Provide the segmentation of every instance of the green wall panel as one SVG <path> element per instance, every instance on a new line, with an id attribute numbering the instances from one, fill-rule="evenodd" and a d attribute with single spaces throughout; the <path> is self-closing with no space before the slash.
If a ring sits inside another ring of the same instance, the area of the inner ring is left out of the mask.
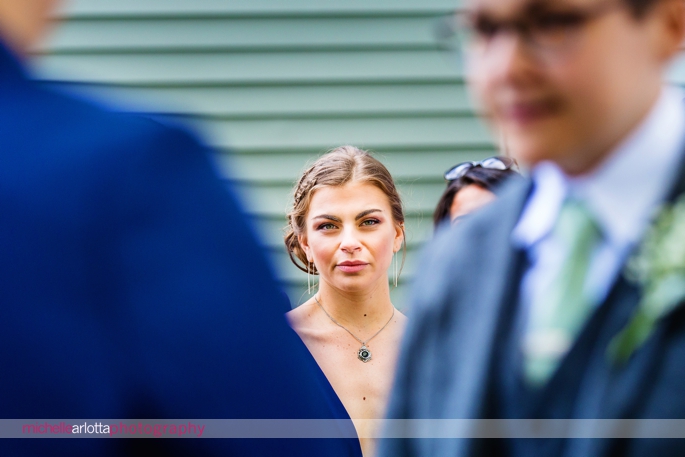
<path id="1" fill-rule="evenodd" d="M 181 84 L 263 84 L 372 82 L 427 81 L 442 82 L 459 80 L 455 65 L 443 51 L 435 50 L 305 51 L 272 52 L 266 51 L 248 53 L 224 52 L 211 50 L 206 52 L 184 52 L 180 51 L 139 53 L 100 53 L 48 54 L 42 59 L 41 70 L 47 78 L 71 79 L 75 80 L 86 79 L 93 82 L 131 85 L 142 84 L 176 85 Z"/>
<path id="2" fill-rule="evenodd" d="M 217 146 L 230 147 L 245 151 L 252 150 L 259 151 L 281 149 L 327 149 L 342 144 L 351 144 L 368 148 L 420 148 L 462 145 L 466 147 L 481 147 L 491 144 L 490 136 L 480 121 L 474 117 L 450 116 L 412 117 L 384 118 L 379 117 L 324 119 L 314 117 L 307 119 L 294 119 L 246 120 L 227 121 L 207 120 L 204 124 Z"/>
<path id="3" fill-rule="evenodd" d="M 186 17 L 226 15 L 241 16 L 267 16 L 272 15 L 281 16 L 306 14 L 311 15 L 333 15 L 350 14 L 370 16 L 389 13 L 414 15 L 428 12 L 438 14 L 448 11 L 461 4 L 461 0 L 426 0 L 422 1 L 412 0 L 347 0 L 343 2 L 339 0 L 167 0 L 119 0 L 115 2 L 99 0 L 82 0 L 66 3 L 63 14 L 73 18 L 112 17 L 140 17 L 151 16 L 168 17 L 179 16 Z"/>
<path id="4" fill-rule="evenodd" d="M 254 153 L 225 155 L 220 158 L 220 163 L 225 166 L 225 175 L 234 174 L 237 181 L 244 181 L 255 184 L 281 183 L 294 184 L 295 178 L 313 162 L 315 156 L 310 152 L 297 152 L 293 153 L 280 154 L 275 158 L 273 153 Z M 413 182 L 417 180 L 443 184 L 442 175 L 436 172 L 445 171 L 456 163 L 473 159 L 484 154 L 474 150 L 457 150 L 453 149 L 441 150 L 416 149 L 409 151 L 393 151 L 387 150 L 380 152 L 376 150 L 376 157 L 384 163 L 399 183 L 410 180 Z M 279 166 L 272 166 L 276 161 Z"/>
<path id="5" fill-rule="evenodd" d="M 224 51 L 278 51 L 294 49 L 341 49 L 374 47 L 387 48 L 434 48 L 435 42 L 432 30 L 436 20 L 433 15 L 409 17 L 321 17 L 314 20 L 310 17 L 227 17 L 150 19 L 146 18 L 94 19 L 73 20 L 57 31 L 50 45 L 50 53 L 89 52 L 139 52 L 155 50 L 202 49 L 220 49 Z M 85 42 L 82 37 L 88 35 L 93 38 Z"/>
<path id="6" fill-rule="evenodd" d="M 413 116 L 467 114 L 471 112 L 471 105 L 467 91 L 462 84 L 447 83 L 407 84 L 300 84 L 255 86 L 251 85 L 177 86 L 165 87 L 153 86 L 141 88 L 131 87 L 121 87 L 81 86 L 81 90 L 85 90 L 116 99 L 127 99 L 134 109 L 224 119 L 254 119 L 316 117 L 353 117 L 415 115 Z"/>
<path id="7" fill-rule="evenodd" d="M 406 307 L 409 287 L 424 243 L 432 237 L 432 211 L 443 188 L 442 172 L 455 163 L 490 156 L 495 149 L 491 136 L 474 111 L 456 56 L 441 49 L 434 37 L 435 25 L 461 3 L 453 0 L 179 0 L 78 0 L 67 3 L 59 18 L 64 23 L 45 45 L 34 51 L 39 56 L 37 70 L 44 79 L 76 88 L 134 111 L 170 115 L 194 126 L 217 151 L 219 169 L 244 197 L 246 210 L 254 220 L 280 279 L 295 304 L 305 299 L 306 275 L 292 266 L 282 246 L 283 228 L 292 185 L 306 165 L 330 148 L 349 143 L 373 150 L 395 176 L 406 206 L 407 260 L 398 289 L 391 290 L 393 301 L 400 309 Z M 675 68 L 674 76 L 685 81 L 685 72 Z"/>

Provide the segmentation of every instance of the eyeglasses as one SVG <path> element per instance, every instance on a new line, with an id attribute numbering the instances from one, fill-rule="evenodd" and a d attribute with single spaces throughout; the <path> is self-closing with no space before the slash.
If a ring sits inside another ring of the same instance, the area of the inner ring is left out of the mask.
<path id="1" fill-rule="evenodd" d="M 516 18 L 508 20 L 500 20 L 488 14 L 469 11 L 457 12 L 450 23 L 442 24 L 436 33 L 442 41 L 456 38 L 458 50 L 476 58 L 485 55 L 495 40 L 508 32 L 518 36 L 529 51 L 537 57 L 547 59 L 569 50 L 577 40 L 583 28 L 591 22 L 620 7 L 625 7 L 626 2 L 622 0 L 610 0 L 593 4 L 585 8 L 575 7 L 552 7 L 542 4 L 534 4 Z M 451 28 L 451 36 L 448 29 Z"/>
<path id="2" fill-rule="evenodd" d="M 515 168 L 517 165 L 516 161 L 512 158 L 499 156 L 495 156 L 479 161 L 471 161 L 459 163 L 444 173 L 444 177 L 446 181 L 451 182 L 465 176 L 468 171 L 476 167 L 480 167 L 486 169 L 500 170 L 503 171 Z"/>

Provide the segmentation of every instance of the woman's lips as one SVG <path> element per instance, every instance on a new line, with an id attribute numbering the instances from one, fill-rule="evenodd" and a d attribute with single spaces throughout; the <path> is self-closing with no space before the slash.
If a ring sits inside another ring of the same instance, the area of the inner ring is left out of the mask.
<path id="1" fill-rule="evenodd" d="M 340 270 L 347 273 L 355 273 L 360 271 L 364 269 L 368 264 L 368 263 L 357 261 L 346 261 L 336 265 Z"/>

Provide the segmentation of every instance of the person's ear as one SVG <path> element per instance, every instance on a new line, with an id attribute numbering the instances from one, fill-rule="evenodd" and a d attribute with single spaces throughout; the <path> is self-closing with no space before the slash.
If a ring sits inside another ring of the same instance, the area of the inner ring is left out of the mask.
<path id="1" fill-rule="evenodd" d="M 310 253 L 310 249 L 306 235 L 302 234 L 297 236 L 299 245 L 300 245 L 306 256 L 309 261 L 312 262 L 311 256 Z"/>
<path id="2" fill-rule="evenodd" d="M 393 252 L 397 252 L 401 249 L 405 234 L 404 231 L 404 225 L 402 222 L 401 224 L 397 224 L 395 225 L 395 229 L 396 233 L 393 246 Z"/>
<path id="3" fill-rule="evenodd" d="M 653 10 L 647 13 L 656 21 L 657 27 L 655 39 L 655 48 L 659 59 L 666 64 L 669 61 L 679 53 L 685 39 L 685 0 L 663 0 L 655 3 Z"/>

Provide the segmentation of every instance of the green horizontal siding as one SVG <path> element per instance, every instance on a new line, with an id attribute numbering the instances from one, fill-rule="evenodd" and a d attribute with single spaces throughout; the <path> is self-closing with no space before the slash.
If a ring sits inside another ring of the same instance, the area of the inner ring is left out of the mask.
<path id="1" fill-rule="evenodd" d="M 445 53 L 438 50 L 417 51 L 413 50 L 372 51 L 307 51 L 235 53 L 214 51 L 185 53 L 180 51 L 140 53 L 49 54 L 42 59 L 41 69 L 47 77 L 57 76 L 63 80 L 72 80 L 86 79 L 91 82 L 127 85 L 141 85 L 252 84 L 309 84 L 363 82 L 459 82 L 456 69 Z"/>
<path id="2" fill-rule="evenodd" d="M 255 185 L 275 183 L 280 184 L 293 184 L 294 179 L 306 168 L 306 164 L 311 164 L 315 155 L 311 152 L 295 152 L 282 154 L 275 158 L 272 153 L 257 153 L 235 154 L 228 156 L 223 156 L 220 160 L 220 164 L 225 166 L 225 174 L 235 173 L 235 179 L 240 182 L 247 182 Z M 435 170 L 444 171 L 457 162 L 469 160 L 484 153 L 476 150 L 469 150 L 457 151 L 453 148 L 448 148 L 444 150 L 431 150 L 425 149 L 405 151 L 398 151 L 394 150 L 382 151 L 376 149 L 376 157 L 384 163 L 398 182 L 403 183 L 408 181 L 412 182 L 416 180 L 426 183 L 437 183 L 443 187 L 442 175 Z M 276 160 L 279 166 L 272 166 Z"/>
<path id="3" fill-rule="evenodd" d="M 472 114 L 472 108 L 464 85 L 451 83 L 410 84 L 353 84 L 283 85 L 267 86 L 241 85 L 235 86 L 217 85 L 213 86 L 124 88 L 118 87 L 80 86 L 80 90 L 92 91 L 99 96 L 105 96 L 115 99 L 127 98 L 129 105 L 136 110 L 160 112 L 170 114 L 184 114 L 199 117 L 233 120 L 313 117 L 318 118 L 386 116 L 427 116 Z"/>
<path id="4" fill-rule="evenodd" d="M 351 14 L 369 16 L 392 13 L 397 15 L 404 14 L 412 15 L 430 13 L 439 14 L 453 9 L 460 4 L 461 0 L 425 0 L 420 2 L 416 0 L 348 0 L 344 1 L 334 0 L 165 0 L 118 0 L 114 2 L 98 0 L 81 0 L 68 3 L 62 14 L 72 18 L 98 18 L 117 17 L 130 18 L 151 16 L 160 17 L 172 17 L 177 16 L 188 17 L 225 15 L 242 16 L 285 16 L 294 14 L 301 15 L 332 15 Z"/>
<path id="5" fill-rule="evenodd" d="M 69 22 L 56 33 L 50 45 L 50 53 L 79 53 L 142 52 L 187 49 L 254 52 L 259 51 L 278 51 L 308 49 L 362 49 L 373 48 L 390 49 L 407 48 L 432 49 L 435 45 L 432 29 L 436 20 L 433 15 L 412 17 L 322 17 L 315 20 L 304 17 L 245 18 L 225 17 L 199 19 L 185 18 L 175 18 L 166 20 L 138 18 L 81 20 Z M 82 37 L 88 35 L 93 38 L 85 42 Z M 318 37 L 317 41 L 312 41 L 312 36 Z"/>
<path id="6" fill-rule="evenodd" d="M 100 0 L 74 0 L 61 15 L 63 23 L 46 45 L 34 52 L 40 57 L 37 68 L 43 78 L 110 100 L 130 110 L 176 116 L 196 127 L 218 151 L 219 169 L 244 198 L 246 209 L 253 219 L 283 285 L 295 304 L 305 299 L 306 275 L 291 265 L 281 241 L 292 186 L 306 166 L 326 150 L 346 143 L 374 150 L 396 178 L 406 207 L 407 261 L 398 288 L 391 291 L 394 304 L 405 307 L 412 276 L 417 269 L 422 246 L 432 235 L 432 211 L 443 188 L 442 171 L 458 162 L 485 157 L 495 151 L 491 137 L 474 112 L 456 57 L 442 50 L 434 38 L 436 23 L 460 3 L 452 0 L 279 0 L 120 0 L 112 3 Z"/>
<path id="7" fill-rule="evenodd" d="M 480 147 L 491 143 L 488 133 L 480 121 L 473 117 L 442 116 L 438 117 L 420 117 L 385 118 L 373 117 L 368 118 L 308 119 L 248 120 L 221 121 L 208 120 L 203 123 L 219 147 L 234 147 L 238 150 L 247 151 L 256 151 L 284 149 L 327 149 L 342 144 L 351 144 L 372 149 L 389 148 L 397 148 L 426 149 L 434 147 Z"/>

